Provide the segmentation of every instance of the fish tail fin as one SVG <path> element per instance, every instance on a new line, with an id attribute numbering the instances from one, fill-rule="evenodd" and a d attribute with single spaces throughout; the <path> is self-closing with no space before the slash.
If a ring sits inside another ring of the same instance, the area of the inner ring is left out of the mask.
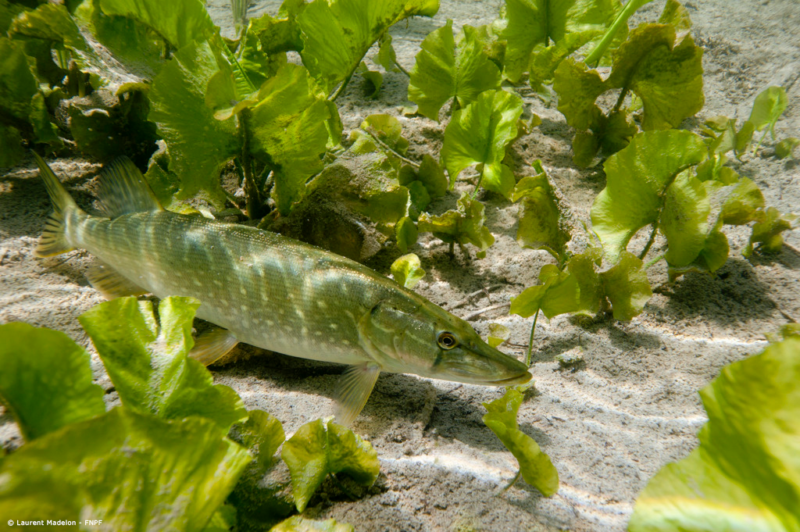
<path id="1" fill-rule="evenodd" d="M 33 152 L 48 194 L 55 210 L 49 217 L 35 253 L 39 257 L 47 257 L 71 251 L 75 247 L 68 241 L 66 229 L 66 219 L 74 211 L 82 212 L 44 160 L 35 152 Z"/>

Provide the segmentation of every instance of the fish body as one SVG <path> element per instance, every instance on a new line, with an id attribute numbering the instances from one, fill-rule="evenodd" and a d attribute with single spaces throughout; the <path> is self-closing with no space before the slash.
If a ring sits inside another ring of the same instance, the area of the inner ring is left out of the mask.
<path id="1" fill-rule="evenodd" d="M 43 161 L 36 157 L 55 208 L 37 250 L 42 257 L 78 248 L 90 251 L 104 266 L 89 279 L 111 296 L 150 293 L 162 298 L 172 295 L 191 296 L 201 301 L 197 316 L 224 329 L 205 342 L 200 338 L 194 356 L 208 365 L 239 341 L 292 356 L 350 365 L 339 391 L 338 421 L 349 425 L 363 407 L 380 372 L 411 373 L 434 378 L 489 385 L 511 385 L 531 379 L 525 365 L 487 345 L 467 323 L 420 296 L 355 261 L 283 236 L 247 226 L 210 220 L 198 215 L 181 215 L 161 209 L 137 168 L 128 160 L 116 161 L 101 177 L 101 197 L 107 216 L 92 216 L 78 208 Z"/>

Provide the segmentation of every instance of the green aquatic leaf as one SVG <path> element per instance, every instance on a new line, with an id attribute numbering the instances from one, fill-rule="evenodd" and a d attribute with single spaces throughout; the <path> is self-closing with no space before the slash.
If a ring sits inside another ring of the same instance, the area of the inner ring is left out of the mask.
<path id="1" fill-rule="evenodd" d="M 581 254 L 573 255 L 566 264 L 565 270 L 576 279 L 579 289 L 579 299 L 577 312 L 592 315 L 597 314 L 604 305 L 606 297 L 602 279 L 596 269 L 603 254 L 597 247 Z"/>
<path id="2" fill-rule="evenodd" d="M 363 80 L 364 91 L 367 98 L 376 98 L 380 91 L 383 81 L 383 75 L 377 71 L 372 71 L 367 67 L 366 63 L 362 61 L 356 71 L 356 73 L 360 74 Z"/>
<path id="3" fill-rule="evenodd" d="M 256 459 L 259 468 L 265 470 L 274 462 L 276 452 L 285 440 L 285 434 L 282 425 L 279 420 L 267 412 L 260 410 L 254 410 L 247 413 L 248 417 L 246 421 L 233 425 L 230 437 L 252 452 Z"/>
<path id="4" fill-rule="evenodd" d="M 663 205 L 659 219 L 659 228 L 667 239 L 669 247 L 665 255 L 668 264 L 675 267 L 685 266 L 691 263 L 704 248 L 708 230 L 708 219 L 710 212 L 710 205 L 705 187 L 702 182 L 692 175 L 692 171 L 688 169 L 678 174 L 666 190 Z"/>
<path id="5" fill-rule="evenodd" d="M 0 124 L 0 167 L 12 167 L 19 163 L 25 155 L 26 152 L 22 145 L 22 136 L 19 130 L 11 126 Z"/>
<path id="6" fill-rule="evenodd" d="M 688 35 L 676 45 L 676 30 L 670 25 L 649 24 L 640 26 L 631 33 L 628 39 L 613 55 L 612 72 L 605 84 L 607 90 L 616 88 L 632 91 L 643 100 L 642 130 L 677 128 L 683 120 L 701 110 L 704 103 L 703 86 L 702 49 L 694 44 L 693 39 Z"/>
<path id="7" fill-rule="evenodd" d="M 151 301 L 138 301 L 132 296 L 109 301 L 96 306 L 80 316 L 79 320 L 91 338 L 124 405 L 137 412 L 151 413 L 166 419 L 179 419 L 189 416 L 199 416 L 207 418 L 226 430 L 234 423 L 247 417 L 247 413 L 239 396 L 230 387 L 213 384 L 213 377 L 204 365 L 186 356 L 194 344 L 191 334 L 193 318 L 200 302 L 190 298 L 170 297 L 161 301 L 158 308 L 160 325 L 156 322 Z"/>
<path id="8" fill-rule="evenodd" d="M 83 515 L 99 520 L 110 530 L 164 530 L 201 531 L 233 488 L 242 470 L 250 462 L 250 455 L 244 449 L 227 439 L 217 425 L 207 420 L 195 417 L 167 422 L 148 415 L 138 414 L 123 407 L 114 409 L 106 414 L 80 423 L 74 423 L 25 445 L 0 463 L 0 511 L 17 519 L 41 519 L 43 509 L 55 507 L 62 511 L 48 514 L 48 518 L 62 517 L 73 521 Z M 63 515 L 65 507 L 77 511 L 69 517 Z"/>
<path id="9" fill-rule="evenodd" d="M 31 107 L 31 100 L 38 92 L 38 85 L 25 56 L 23 43 L 0 36 L 0 112 L 9 117 L 2 119 L 6 124 L 18 128 L 28 127 L 27 123 Z"/>
<path id="10" fill-rule="evenodd" d="M 227 503 L 225 503 L 216 510 L 207 524 L 202 530 L 202 532 L 229 532 L 235 528 L 237 524 L 237 509 L 233 506 Z"/>
<path id="11" fill-rule="evenodd" d="M 521 179 L 517 184 L 513 192 L 511 199 L 516 202 L 521 200 L 519 214 L 519 225 L 517 230 L 516 239 L 521 247 L 532 249 L 543 249 L 551 253 L 555 258 L 560 260 L 564 253 L 566 244 L 571 238 L 557 198 L 546 174 L 542 171 L 538 175 Z M 538 170 L 542 168 L 539 162 Z"/>
<path id="12" fill-rule="evenodd" d="M 250 131 L 252 136 L 251 153 L 256 156 L 266 157 L 275 172 L 275 184 L 273 195 L 281 214 L 287 214 L 293 204 L 304 196 L 307 179 L 323 169 L 322 156 L 325 152 L 329 137 L 326 122 L 331 116 L 324 94 L 320 92 L 304 67 L 287 63 L 259 89 L 258 102 L 251 109 Z"/>
<path id="13" fill-rule="evenodd" d="M 777 121 L 788 106 L 788 98 L 785 89 L 779 86 L 772 86 L 761 92 L 756 98 L 748 121 L 752 123 L 754 127 L 757 131 L 761 131 L 767 128 L 774 140 L 775 137 L 774 128 Z"/>
<path id="14" fill-rule="evenodd" d="M 445 131 L 445 136 L 441 156 L 450 178 L 451 189 L 461 171 L 471 166 L 482 165 L 481 176 L 481 185 L 485 188 L 509 197 L 515 184 L 514 176 L 510 169 L 502 163 L 507 146 L 516 138 L 518 121 L 522 113 L 522 101 L 519 96 L 502 90 L 482 92 L 474 102 L 463 109 L 455 112 Z"/>
<path id="15" fill-rule="evenodd" d="M 429 196 L 433 199 L 444 196 L 446 194 L 449 184 L 447 177 L 439 164 L 433 157 L 428 154 L 424 154 L 418 172 L 418 178 L 423 184 L 428 192 Z"/>
<path id="16" fill-rule="evenodd" d="M 24 11 L 24 7 L 21 5 L 9 2 L 9 0 L 0 0 L 0 35 L 5 35 L 15 17 Z"/>
<path id="17" fill-rule="evenodd" d="M 779 142 L 775 147 L 775 154 L 779 159 L 783 159 L 789 157 L 794 157 L 793 154 L 794 149 L 800 144 L 800 138 L 793 137 L 789 137 Z"/>
<path id="18" fill-rule="evenodd" d="M 759 217 L 759 213 L 765 206 L 765 200 L 758 186 L 750 178 L 742 177 L 738 182 L 734 188 L 729 192 L 725 199 L 721 212 L 721 216 L 722 220 L 725 225 L 744 225 L 752 221 L 757 221 Z"/>
<path id="19" fill-rule="evenodd" d="M 344 523 L 338 523 L 335 519 L 330 519 L 323 521 L 312 520 L 299 516 L 293 516 L 270 529 L 270 532 L 355 532 L 354 526 Z"/>
<path id="20" fill-rule="evenodd" d="M 488 249 L 494 242 L 494 238 L 488 228 L 484 226 L 485 220 L 484 205 L 476 200 L 472 200 L 467 193 L 462 193 L 455 210 L 450 210 L 439 216 L 433 216 L 428 213 L 424 213 L 419 217 L 418 228 L 419 232 L 431 232 L 438 238 L 448 243 L 458 243 L 462 245 L 471 244 L 481 251 Z"/>
<path id="21" fill-rule="evenodd" d="M 350 158 L 344 158 L 339 162 L 329 165 L 308 184 L 308 194 L 315 193 L 316 197 L 334 200 L 351 210 L 367 217 L 377 223 L 394 224 L 407 215 L 409 199 L 409 191 L 405 186 L 401 186 L 398 181 L 398 169 L 393 160 L 380 153 L 370 153 Z"/>
<path id="22" fill-rule="evenodd" d="M 766 211 L 762 211 L 757 222 L 754 226 L 748 245 L 742 253 L 746 257 L 752 255 L 754 248 L 767 253 L 777 253 L 783 248 L 783 232 L 797 228 L 800 224 L 800 216 L 794 214 L 782 213 L 773 207 L 769 207 Z"/>
<path id="23" fill-rule="evenodd" d="M 131 158 L 137 166 L 144 167 L 157 147 L 158 137 L 155 124 L 147 120 L 150 104 L 147 96 L 146 85 L 142 90 L 137 86 L 131 90 L 117 93 L 114 97 L 81 99 L 75 100 L 66 110 L 70 119 L 70 131 L 80 151 L 103 163 L 108 163 L 117 157 L 125 155 Z"/>
<path id="24" fill-rule="evenodd" d="M 360 125 L 360 129 L 352 129 L 349 139 L 353 144 L 350 149 L 357 154 L 364 154 L 378 151 L 382 151 L 389 155 L 394 155 L 392 151 L 404 155 L 410 143 L 402 135 L 402 125 L 396 117 L 386 114 L 375 114 L 367 117 Z M 374 139 L 377 139 L 388 147 L 388 150 Z"/>
<path id="25" fill-rule="evenodd" d="M 180 49 L 193 42 L 205 40 L 218 31 L 201 0 L 172 0 L 165 2 L 158 0 L 97 0 L 100 8 L 104 14 L 111 16 L 118 16 L 134 20 L 145 25 L 153 30 L 175 49 Z"/>
<path id="26" fill-rule="evenodd" d="M 400 285 L 411 290 L 425 276 L 426 272 L 421 266 L 420 258 L 415 254 L 411 253 L 402 256 L 395 260 L 391 266 L 390 270 L 395 281 Z"/>
<path id="27" fill-rule="evenodd" d="M 34 440 L 68 425 L 101 415 L 105 412 L 102 388 L 92 382 L 91 358 L 87 352 L 62 332 L 39 328 L 20 322 L 13 322 L 0 326 L 0 389 L 0 400 L 9 410 L 17 422 L 23 437 L 27 441 Z"/>
<path id="28" fill-rule="evenodd" d="M 393 72 L 399 70 L 396 65 L 397 62 L 396 55 L 392 42 L 392 37 L 389 33 L 385 33 L 383 37 L 380 39 L 379 52 L 375 58 L 376 62 L 382 66 L 387 72 Z"/>
<path id="29" fill-rule="evenodd" d="M 217 207 L 221 207 L 226 200 L 219 178 L 221 169 L 229 159 L 240 152 L 236 126 L 233 120 L 220 121 L 214 118 L 213 110 L 206 105 L 206 85 L 219 70 L 217 55 L 208 42 L 190 44 L 178 51 L 164 67 L 154 80 L 149 94 L 151 107 L 148 119 L 157 124 L 159 134 L 165 140 L 170 152 L 170 171 L 177 175 L 179 182 L 178 199 L 188 199 L 201 192 Z"/>
<path id="30" fill-rule="evenodd" d="M 580 302 L 580 289 L 576 278 L 568 272 L 560 271 L 556 265 L 548 264 L 540 270 L 539 279 L 542 284 L 525 289 L 521 294 L 512 300 L 510 313 L 526 318 L 536 314 L 540 309 L 549 320 L 557 315 L 579 311 Z"/>
<path id="31" fill-rule="evenodd" d="M 302 12 L 306 5 L 303 0 L 285 0 L 280 7 L 277 19 L 268 14 L 255 19 L 251 19 L 248 35 L 251 33 L 259 39 L 264 53 L 270 55 L 291 51 L 300 51 L 304 48 L 300 28 L 297 22 L 297 16 Z"/>
<path id="32" fill-rule="evenodd" d="M 589 30 L 566 34 L 562 40 L 551 45 L 537 44 L 532 51 L 528 68 L 529 74 L 529 83 L 534 90 L 538 92 L 545 90 L 544 85 L 552 82 L 557 68 L 562 61 L 583 46 L 600 36 L 602 32 Z"/>
<path id="33" fill-rule="evenodd" d="M 412 217 L 418 218 L 419 214 L 425 211 L 431 201 L 430 195 L 422 182 L 418 180 L 416 180 L 406 185 L 409 191 L 409 197 L 411 202 L 409 211 Z"/>
<path id="34" fill-rule="evenodd" d="M 677 45 L 675 28 L 670 25 L 647 24 L 636 28 L 613 55 L 612 73 L 604 82 L 596 70 L 588 70 L 585 64 L 569 59 L 562 61 L 555 72 L 554 90 L 559 94 L 559 109 L 566 117 L 568 124 L 580 130 L 591 130 L 591 138 L 585 132 L 575 147 L 576 161 L 587 165 L 602 146 L 609 153 L 623 148 L 636 129 L 626 112 L 620 109 L 625 97 L 630 91 L 641 100 L 643 108 L 641 127 L 645 131 L 677 127 L 686 118 L 693 115 L 702 108 L 704 102 L 702 72 L 702 51 L 688 35 Z M 621 90 L 617 106 L 606 116 L 595 103 L 598 97 L 610 90 Z"/>
<path id="35" fill-rule="evenodd" d="M 328 90 L 349 76 L 357 67 L 373 44 L 381 38 L 390 26 L 406 18 L 413 16 L 433 16 L 438 12 L 439 4 L 438 0 L 386 0 L 379 2 L 368 0 L 317 0 L 308 4 L 296 20 L 302 32 L 303 48 L 301 54 L 304 64 L 315 78 Z"/>
<path id="36" fill-rule="evenodd" d="M 325 423 L 321 420 L 316 420 L 300 427 L 297 431 L 283 446 L 282 457 L 289 469 L 292 477 L 293 494 L 298 512 L 302 512 L 306 507 L 313 494 L 328 474 L 345 473 L 358 483 L 367 486 L 371 485 L 377 478 L 380 472 L 380 465 L 376 453 L 369 442 L 364 441 L 347 428 L 332 422 Z"/>
<path id="37" fill-rule="evenodd" d="M 652 478 L 638 497 L 629 525 L 630 532 L 672 530 L 743 530 L 765 532 L 800 530 L 800 515 L 797 511 L 800 500 L 800 458 L 797 435 L 800 431 L 800 389 L 795 385 L 800 376 L 800 338 L 788 338 L 782 342 L 770 345 L 760 354 L 726 366 L 715 380 L 699 392 L 709 420 L 697 435 L 701 445 L 684 459 L 666 466 Z"/>
<path id="38" fill-rule="evenodd" d="M 578 32 L 595 31 L 601 34 L 614 20 L 621 6 L 619 0 L 572 0 L 554 3 L 550 0 L 505 0 L 507 25 L 500 36 L 507 41 L 504 76 L 516 84 L 528 66 L 531 54 L 537 44 L 548 46 L 550 42 L 559 43 L 572 33 Z"/>
<path id="39" fill-rule="evenodd" d="M 406 253 L 410 247 L 414 245 L 417 241 L 418 235 L 418 230 L 412 219 L 408 217 L 404 217 L 398 221 L 395 227 L 395 230 L 398 246 L 403 253 Z"/>
<path id="40" fill-rule="evenodd" d="M 687 131 L 669 130 L 642 133 L 633 138 L 629 146 L 608 158 L 604 165 L 607 178 L 607 185 L 594 201 L 591 212 L 593 228 L 601 240 L 610 260 L 615 262 L 632 237 L 642 227 L 657 222 L 664 203 L 667 190 L 680 172 L 693 165 L 700 163 L 706 156 L 706 149 L 701 137 Z"/>
<path id="41" fill-rule="evenodd" d="M 652 290 L 642 260 L 627 251 L 623 251 L 617 264 L 608 270 L 600 273 L 605 293 L 612 306 L 614 319 L 624 321 L 629 321 L 643 311 L 645 305 L 652 296 Z"/>
<path id="42" fill-rule="evenodd" d="M 554 495 L 559 489 L 559 476 L 549 457 L 544 453 L 533 439 L 519 430 L 517 422 L 518 411 L 524 397 L 522 393 L 514 388 L 507 388 L 505 395 L 501 398 L 488 403 L 482 403 L 488 412 L 483 417 L 483 421 L 498 437 L 519 462 L 522 478 L 530 485 L 534 487 L 547 497 Z"/>
<path id="43" fill-rule="evenodd" d="M 511 330 L 501 324 L 493 323 L 489 325 L 489 333 L 487 338 L 487 342 L 490 346 L 495 348 L 507 341 L 510 338 Z"/>
<path id="44" fill-rule="evenodd" d="M 477 34 L 476 29 L 468 25 L 463 28 L 464 36 L 456 48 L 452 27 L 452 20 L 448 19 L 446 25 L 428 34 L 421 44 L 421 51 L 416 55 L 415 64 L 410 73 L 408 92 L 408 99 L 419 106 L 419 112 L 430 119 L 438 121 L 439 110 L 450 98 L 455 98 L 455 109 L 463 107 L 475 101 L 479 94 L 486 90 L 499 89 L 501 80 L 501 74 L 499 69 L 484 52 L 482 43 Z"/>
<path id="45" fill-rule="evenodd" d="M 658 24 L 668 24 L 673 26 L 679 31 L 685 31 L 691 29 L 692 24 L 688 9 L 677 0 L 668 0 L 663 11 L 658 20 Z"/>

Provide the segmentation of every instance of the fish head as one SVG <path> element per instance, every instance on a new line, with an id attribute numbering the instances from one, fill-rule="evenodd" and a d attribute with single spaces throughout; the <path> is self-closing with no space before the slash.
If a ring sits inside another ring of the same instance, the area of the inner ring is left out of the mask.
<path id="1" fill-rule="evenodd" d="M 386 371 L 401 373 L 412 373 L 426 377 L 473 384 L 508 386 L 525 383 L 532 379 L 527 366 L 520 361 L 488 345 L 468 323 L 426 300 L 418 301 L 385 301 L 375 306 L 367 316 L 361 331 L 362 341 L 366 340 L 377 360 Z"/>

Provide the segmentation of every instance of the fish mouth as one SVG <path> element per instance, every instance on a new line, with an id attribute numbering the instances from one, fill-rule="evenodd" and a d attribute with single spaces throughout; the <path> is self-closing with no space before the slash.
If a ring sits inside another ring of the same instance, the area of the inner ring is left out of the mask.
<path id="1" fill-rule="evenodd" d="M 514 377 L 492 381 L 486 383 L 490 385 L 507 386 L 527 383 L 532 379 L 532 375 L 527 371 L 520 375 Z"/>

